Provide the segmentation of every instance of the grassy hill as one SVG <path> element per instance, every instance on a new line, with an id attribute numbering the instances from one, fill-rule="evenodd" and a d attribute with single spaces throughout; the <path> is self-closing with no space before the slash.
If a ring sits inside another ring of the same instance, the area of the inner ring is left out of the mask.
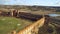
<path id="1" fill-rule="evenodd" d="M 16 30 L 17 31 L 22 29 L 26 26 L 32 23 L 32 22 L 27 20 L 19 19 L 12 17 L 0 17 L 0 34 L 7 34 L 11 32 L 13 31 L 11 30 Z"/>

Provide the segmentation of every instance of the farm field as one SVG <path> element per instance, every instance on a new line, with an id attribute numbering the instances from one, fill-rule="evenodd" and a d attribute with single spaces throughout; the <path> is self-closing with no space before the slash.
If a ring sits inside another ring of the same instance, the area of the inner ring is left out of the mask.
<path id="1" fill-rule="evenodd" d="M 14 17 L 4 17 L 0 16 L 0 34 L 6 34 L 10 33 L 14 30 L 16 30 L 17 31 L 22 29 L 26 26 L 32 23 L 31 21 L 20 19 L 21 18 L 18 19 Z"/>

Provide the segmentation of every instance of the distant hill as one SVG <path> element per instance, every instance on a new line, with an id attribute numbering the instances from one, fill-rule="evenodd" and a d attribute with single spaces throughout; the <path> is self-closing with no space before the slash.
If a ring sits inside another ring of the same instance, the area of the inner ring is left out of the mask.
<path id="1" fill-rule="evenodd" d="M 60 13 L 60 7 L 52 6 L 30 6 L 18 5 L 0 5 L 0 8 L 4 8 L 11 9 L 11 8 L 16 9 L 26 9 L 35 11 L 40 10 L 52 10 L 59 11 Z"/>

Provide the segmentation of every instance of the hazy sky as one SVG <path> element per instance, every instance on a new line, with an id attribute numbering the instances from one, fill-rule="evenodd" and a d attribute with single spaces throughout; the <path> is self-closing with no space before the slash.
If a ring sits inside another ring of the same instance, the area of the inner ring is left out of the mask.
<path id="1" fill-rule="evenodd" d="M 38 5 L 49 6 L 60 6 L 60 0 L 0 0 L 0 4 L 5 5 Z"/>

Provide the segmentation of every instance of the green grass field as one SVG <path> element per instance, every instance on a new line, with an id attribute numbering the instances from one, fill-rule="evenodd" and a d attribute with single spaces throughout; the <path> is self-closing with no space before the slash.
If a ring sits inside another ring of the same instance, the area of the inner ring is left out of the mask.
<path id="1" fill-rule="evenodd" d="M 27 20 L 21 19 L 19 17 L 19 19 L 12 17 L 0 17 L 0 34 L 7 34 L 11 32 L 12 30 L 16 30 L 17 31 L 22 29 L 26 26 L 32 23 L 32 22 Z"/>
<path id="2" fill-rule="evenodd" d="M 27 20 L 19 18 L 11 17 L 4 17 L 0 16 L 0 34 L 6 34 L 10 33 L 14 30 L 16 30 L 17 33 L 20 29 L 21 30 L 26 26 L 33 23 L 32 22 L 32 21 Z M 48 34 L 47 33 L 49 34 L 48 30 L 47 32 L 46 29 L 47 31 L 46 27 L 42 27 L 42 29 L 41 27 L 39 32 L 44 34 L 44 33 Z M 53 27 L 52 29 L 55 31 L 51 34 L 53 34 L 57 33 L 54 27 L 55 26 L 50 24 L 51 25 L 48 25 Z M 50 27 L 49 29 L 51 29 Z"/>

